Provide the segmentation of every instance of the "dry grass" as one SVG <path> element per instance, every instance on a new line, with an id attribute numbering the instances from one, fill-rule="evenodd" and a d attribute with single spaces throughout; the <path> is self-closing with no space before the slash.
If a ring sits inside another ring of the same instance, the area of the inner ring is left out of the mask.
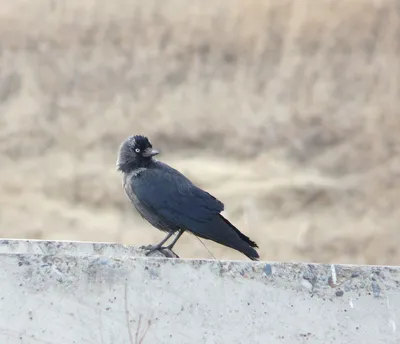
<path id="1" fill-rule="evenodd" d="M 260 244 L 262 259 L 358 263 L 400 264 L 400 253 L 398 249 L 400 214 L 397 210 L 400 192 L 397 181 L 400 173 L 400 113 L 400 6 L 397 0 L 368 1 L 362 0 L 277 0 L 265 2 L 259 0 L 179 1 L 46 1 L 8 0 L 0 8 L 0 237 L 114 241 L 136 244 L 154 242 L 163 236 L 133 213 L 121 189 L 120 177 L 115 170 L 116 151 L 120 142 L 131 133 L 145 133 L 164 153 L 161 158 L 172 164 L 224 201 L 229 218 Z M 181 257 L 209 257 L 208 253 L 196 239 L 187 234 L 176 247 Z M 210 249 L 218 258 L 243 258 L 238 254 L 207 242 Z"/>

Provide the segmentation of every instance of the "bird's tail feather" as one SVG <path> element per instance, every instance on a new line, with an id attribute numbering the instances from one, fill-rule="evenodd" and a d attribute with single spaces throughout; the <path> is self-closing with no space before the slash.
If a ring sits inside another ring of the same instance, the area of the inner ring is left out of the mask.
<path id="1" fill-rule="evenodd" d="M 239 251 L 245 255 L 252 260 L 259 260 L 259 255 L 253 247 L 258 247 L 256 243 L 251 240 L 237 229 L 237 228 L 221 215 L 216 216 L 210 224 L 211 227 L 209 232 L 213 234 L 209 236 L 211 237 L 199 235 L 199 233 L 195 234 L 206 239 L 212 240 L 218 243 Z"/>
<path id="2" fill-rule="evenodd" d="M 225 218 L 221 215 L 219 213 L 219 217 L 232 229 L 237 233 L 240 238 L 246 242 L 252 247 L 258 248 L 258 245 L 248 237 L 242 233 L 231 223 Z"/>

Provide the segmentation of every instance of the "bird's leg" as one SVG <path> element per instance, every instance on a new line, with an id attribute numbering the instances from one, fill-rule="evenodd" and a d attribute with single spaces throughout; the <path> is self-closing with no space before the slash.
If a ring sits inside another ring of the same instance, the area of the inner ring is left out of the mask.
<path id="1" fill-rule="evenodd" d="M 177 236 L 176 235 L 175 239 L 171 242 L 172 243 L 165 248 L 168 249 L 172 251 L 172 249 L 173 247 L 182 235 L 184 232 L 184 230 L 179 230 L 179 232 Z"/>
<path id="2" fill-rule="evenodd" d="M 173 234 L 173 232 L 170 232 L 162 241 L 155 245 L 151 245 L 144 247 L 142 247 L 150 252 L 145 253 L 147 255 L 155 251 L 159 250 L 162 246 Z"/>

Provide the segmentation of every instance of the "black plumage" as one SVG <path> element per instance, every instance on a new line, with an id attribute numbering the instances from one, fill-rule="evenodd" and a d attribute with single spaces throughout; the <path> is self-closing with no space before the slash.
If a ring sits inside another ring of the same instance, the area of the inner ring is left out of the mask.
<path id="1" fill-rule="evenodd" d="M 154 149 L 147 138 L 140 135 L 128 137 L 120 147 L 117 164 L 117 169 L 123 173 L 123 185 L 126 193 L 140 215 L 156 228 L 169 234 L 158 244 L 149 247 L 150 251 L 157 250 L 176 232 L 177 236 L 167 248 L 171 249 L 183 233 L 187 231 L 201 238 L 208 239 L 241 252 L 254 261 L 260 258 L 256 250 L 257 245 L 220 214 L 224 209 L 224 204 L 207 192 L 196 186 L 180 172 L 164 163 L 153 158 L 160 152 Z"/>

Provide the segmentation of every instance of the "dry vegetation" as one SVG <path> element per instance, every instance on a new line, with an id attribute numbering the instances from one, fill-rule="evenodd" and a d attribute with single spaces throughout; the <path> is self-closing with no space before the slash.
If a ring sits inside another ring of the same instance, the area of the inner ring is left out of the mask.
<path id="1" fill-rule="evenodd" d="M 72 0 L 68 1 L 36 0 L 8 0 L 1 3 L 0 15 L 0 237 L 111 241 L 138 244 L 154 242 L 163 236 L 134 214 L 121 188 L 120 176 L 115 170 L 116 151 L 120 142 L 131 133 L 145 133 L 164 153 L 160 158 L 172 164 L 223 201 L 229 218 L 260 244 L 262 259 L 354 263 L 400 264 L 400 211 L 400 156 L 400 2 L 393 0 L 302 0 L 229 0 L 189 2 L 177 0 L 117 1 Z M 193 236 L 185 235 L 176 247 L 182 257 L 211 257 Z M 206 241 L 209 248 L 217 258 L 243 258 L 238 254 Z"/>

